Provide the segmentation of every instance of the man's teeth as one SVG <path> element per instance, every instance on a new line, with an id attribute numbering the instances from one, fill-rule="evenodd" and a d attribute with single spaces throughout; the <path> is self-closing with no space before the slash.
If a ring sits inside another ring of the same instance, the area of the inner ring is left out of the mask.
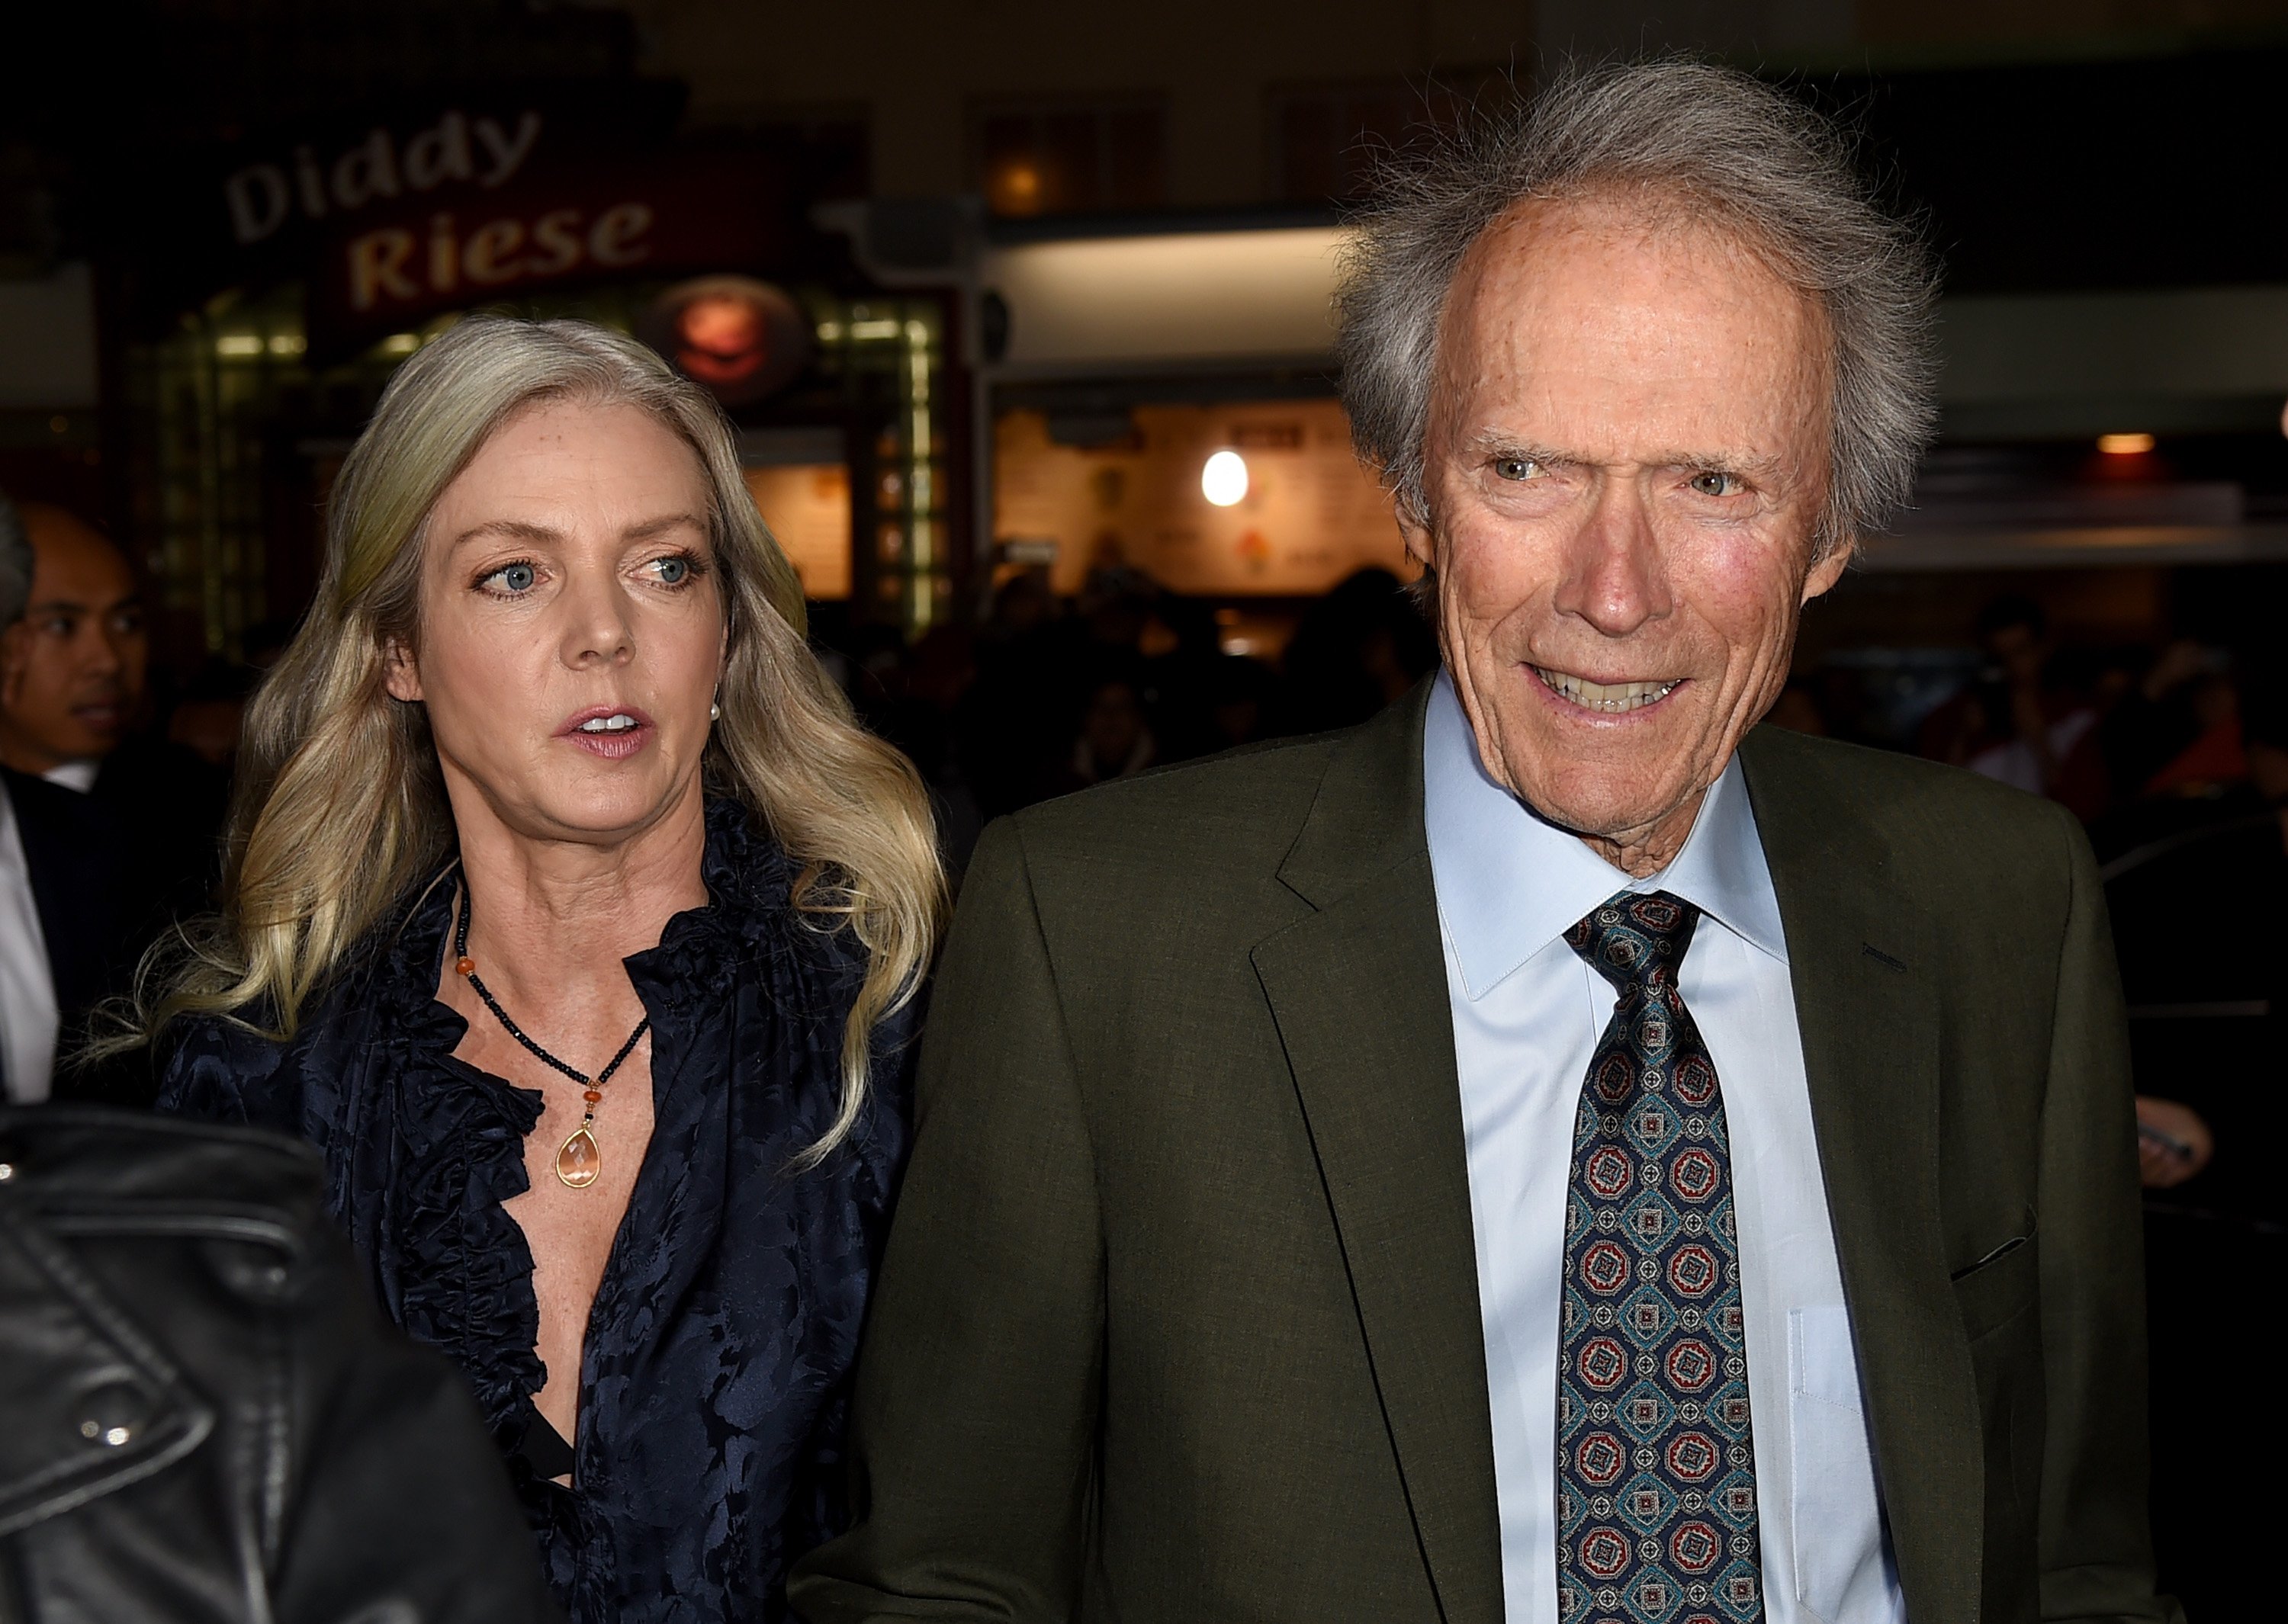
<path id="1" fill-rule="evenodd" d="M 1623 713 L 1656 702 L 1672 692 L 1680 679 L 1660 682 L 1634 682 L 1609 685 L 1594 683 L 1574 676 L 1533 667 L 1540 679 L 1559 695 L 1585 709 L 1608 713 Z"/>
<path id="2" fill-rule="evenodd" d="M 608 717 L 592 718 L 580 725 L 579 731 L 595 733 L 619 733 L 634 728 L 639 725 L 633 717 L 624 714 L 617 714 Z"/>

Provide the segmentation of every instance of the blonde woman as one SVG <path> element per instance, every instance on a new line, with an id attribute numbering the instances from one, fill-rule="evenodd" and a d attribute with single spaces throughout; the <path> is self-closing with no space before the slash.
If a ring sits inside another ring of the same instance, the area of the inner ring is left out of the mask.
<path id="1" fill-rule="evenodd" d="M 941 886 L 923 789 L 901 757 L 860 731 L 806 647 L 799 587 L 746 495 L 728 429 L 711 401 L 632 341 L 581 323 L 469 319 L 404 364 L 346 463 L 331 503 L 324 574 L 308 622 L 250 709 L 225 913 L 150 1019 L 164 1063 L 163 1107 L 298 1131 L 324 1153 L 331 1202 L 393 1319 L 459 1362 L 509 1459 L 554 1588 L 576 1623 L 781 1619 L 788 1562 L 838 1527 L 843 1390 L 906 1135 L 902 1047 L 937 927 Z"/>

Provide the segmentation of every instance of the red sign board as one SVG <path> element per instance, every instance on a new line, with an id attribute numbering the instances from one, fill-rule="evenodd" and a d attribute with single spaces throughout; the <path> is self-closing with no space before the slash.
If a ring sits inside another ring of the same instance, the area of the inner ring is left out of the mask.
<path id="1" fill-rule="evenodd" d="M 732 154 L 700 151 L 627 166 L 600 166 L 539 176 L 482 197 L 463 194 L 447 207 L 365 211 L 326 241 L 320 253 L 310 309 L 312 350 L 338 353 L 407 328 L 439 312 L 594 281 L 770 268 L 785 248 L 784 195 L 775 167 Z"/>

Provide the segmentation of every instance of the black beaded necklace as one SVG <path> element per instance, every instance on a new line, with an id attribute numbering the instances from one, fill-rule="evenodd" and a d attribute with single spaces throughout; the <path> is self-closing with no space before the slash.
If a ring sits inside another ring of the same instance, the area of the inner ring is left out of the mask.
<path id="1" fill-rule="evenodd" d="M 601 1099 L 601 1089 L 626 1060 L 649 1027 L 648 1014 L 637 1026 L 608 1065 L 592 1079 L 552 1054 L 528 1036 L 512 1019 L 481 978 L 466 949 L 471 920 L 470 888 L 463 883 L 455 939 L 455 967 L 508 1034 L 535 1058 L 583 1086 L 585 1108 L 582 1122 L 559 1150 L 555 1163 L 555 1174 L 565 1185 L 577 1190 L 593 1184 L 601 1172 L 600 1150 L 592 1130 L 595 1106 Z"/>

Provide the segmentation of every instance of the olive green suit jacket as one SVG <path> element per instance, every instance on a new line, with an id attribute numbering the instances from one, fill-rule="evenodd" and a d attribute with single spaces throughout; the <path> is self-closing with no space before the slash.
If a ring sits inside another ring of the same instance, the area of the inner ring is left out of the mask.
<path id="1" fill-rule="evenodd" d="M 1497 1624 L 1505 1617 L 1495 1477 L 1456 1059 L 1422 804 L 1422 691 L 1360 730 L 1247 751 L 1037 806 L 989 828 L 974 860 L 937 981 L 921 1066 L 917 1137 L 859 1363 L 853 1437 L 855 1528 L 803 1564 L 790 1595 L 813 1624 L 885 1619 Z M 1817 1137 L 1899 1579 L 1915 1624 L 2173 1616 L 2153 1593 L 2147 1519 L 2141 1256 L 2124 1018 L 2098 879 L 2080 831 L 2059 808 L 1959 772 L 1761 728 L 1741 751 L 1784 924 Z"/>

